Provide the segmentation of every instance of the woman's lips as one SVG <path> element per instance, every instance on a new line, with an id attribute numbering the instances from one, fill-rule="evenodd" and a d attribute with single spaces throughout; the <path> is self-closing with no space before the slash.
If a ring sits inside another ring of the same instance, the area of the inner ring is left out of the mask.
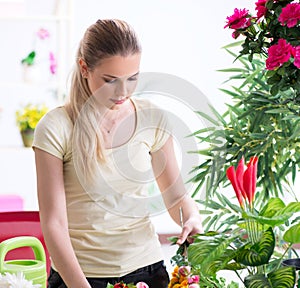
<path id="1" fill-rule="evenodd" d="M 111 101 L 115 104 L 119 105 L 124 103 L 127 99 L 128 98 L 124 98 L 122 99 L 118 99 L 120 100 L 115 99 L 111 99 Z"/>

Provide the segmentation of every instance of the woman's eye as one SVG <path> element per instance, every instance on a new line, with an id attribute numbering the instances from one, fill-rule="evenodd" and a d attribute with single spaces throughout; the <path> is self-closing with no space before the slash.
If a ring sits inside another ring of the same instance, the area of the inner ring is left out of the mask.
<path id="1" fill-rule="evenodd" d="M 104 78 L 104 81 L 107 83 L 113 83 L 117 80 L 115 79 L 108 79 Z"/>
<path id="2" fill-rule="evenodd" d="M 128 81 L 136 81 L 139 79 L 137 78 L 139 77 L 136 76 L 128 78 Z"/>

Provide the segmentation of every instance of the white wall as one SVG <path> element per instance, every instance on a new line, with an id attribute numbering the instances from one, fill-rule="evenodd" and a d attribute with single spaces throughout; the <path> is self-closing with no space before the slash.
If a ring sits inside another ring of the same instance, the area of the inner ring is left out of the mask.
<path id="1" fill-rule="evenodd" d="M 73 0 L 73 26 L 71 38 L 67 35 L 65 47 L 71 46 L 68 56 L 73 59 L 79 42 L 86 28 L 100 18 L 118 18 L 126 20 L 135 28 L 143 46 L 142 72 L 163 72 L 178 76 L 196 85 L 219 111 L 224 110 L 224 102 L 228 100 L 218 89 L 227 77 L 224 73 L 220 73 L 215 70 L 231 66 L 233 59 L 221 47 L 232 42 L 231 31 L 224 29 L 226 17 L 232 14 L 235 7 L 242 8 L 246 7 L 253 9 L 255 0 L 215 1 L 183 0 L 153 0 L 149 1 L 133 0 L 118 0 L 110 1 L 88 0 Z M 53 95 L 40 92 L 44 89 L 43 84 L 34 88 L 34 96 L 27 91 L 28 87 L 22 86 L 20 60 L 32 46 L 32 33 L 43 23 L 35 22 L 6 21 L 2 19 L 0 23 L 0 31 L 2 36 L 1 54 L 0 107 L 4 108 L 0 119 L 0 151 L 0 194 L 11 193 L 19 193 L 25 196 L 25 209 L 34 209 L 38 207 L 35 195 L 35 179 L 32 154 L 28 149 L 22 149 L 21 139 L 14 123 L 14 111 L 20 103 L 24 103 L 31 98 L 53 102 Z M 28 14 L 51 12 L 54 6 L 53 0 L 24 0 L 24 9 Z M 49 28 L 55 33 L 55 29 L 51 24 Z M 68 72 L 71 68 L 70 64 L 65 71 Z M 0 15 L 5 14 L 2 9 Z M 71 59 L 65 59 L 67 63 Z"/>

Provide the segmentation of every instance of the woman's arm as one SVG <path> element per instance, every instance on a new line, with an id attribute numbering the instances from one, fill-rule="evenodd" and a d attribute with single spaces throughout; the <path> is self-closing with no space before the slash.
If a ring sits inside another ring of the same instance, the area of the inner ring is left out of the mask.
<path id="1" fill-rule="evenodd" d="M 198 207 L 193 199 L 187 194 L 178 166 L 173 145 L 172 137 L 170 137 L 161 149 L 151 154 L 152 156 L 152 164 L 157 183 L 163 196 L 163 198 L 169 213 L 173 220 L 179 225 L 181 225 L 180 210 L 182 210 L 183 222 L 183 227 L 182 232 L 178 240 L 177 244 L 182 244 L 187 238 L 189 236 L 202 232 L 202 225 Z"/>
<path id="2" fill-rule="evenodd" d="M 72 247 L 68 231 L 68 225 L 66 207 L 65 193 L 63 179 L 63 165 L 62 160 L 52 155 L 37 148 L 34 148 L 35 156 L 37 176 L 37 186 L 41 225 L 46 245 L 57 270 L 68 287 L 77 288 L 89 288 L 91 287 L 87 281 L 80 267 Z"/>

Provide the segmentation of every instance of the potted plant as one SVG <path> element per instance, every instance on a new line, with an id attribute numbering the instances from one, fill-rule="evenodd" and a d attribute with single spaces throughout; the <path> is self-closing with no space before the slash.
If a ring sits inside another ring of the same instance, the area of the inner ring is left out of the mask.
<path id="1" fill-rule="evenodd" d="M 42 117 L 48 112 L 48 108 L 46 105 L 42 104 L 27 104 L 27 105 L 21 108 L 15 112 L 16 122 L 17 125 L 21 134 L 22 140 L 25 147 L 31 147 L 32 145 L 34 130 L 37 124 Z"/>
<path id="2" fill-rule="evenodd" d="M 259 197 L 267 197 L 282 195 L 287 192 L 292 192 L 292 185 L 295 181 L 300 161 L 299 114 L 300 96 L 300 36 L 300 4 L 290 0 L 278 1 L 258 0 L 255 4 L 256 15 L 252 16 L 247 9 L 235 9 L 234 14 L 228 17 L 225 27 L 233 30 L 232 37 L 244 39 L 224 47 L 235 59 L 236 67 L 219 70 L 230 75 L 226 84 L 231 84 L 230 88 L 220 89 L 232 98 L 232 103 L 227 104 L 227 109 L 222 115 L 213 109 L 218 123 L 211 123 L 211 127 L 195 132 L 196 137 L 207 144 L 207 148 L 196 152 L 204 155 L 205 159 L 201 164 L 193 169 L 194 178 L 190 180 L 198 183 L 198 191 L 205 183 L 207 188 L 207 196 L 214 194 L 221 185 L 226 185 L 227 180 L 223 166 L 227 163 L 237 163 L 243 155 L 247 158 L 257 155 L 261 160 L 258 167 L 261 176 L 258 181 L 262 191 Z M 203 113 L 200 114 L 208 120 L 212 119 Z M 236 47 L 240 48 L 239 52 L 235 52 Z"/>
<path id="3" fill-rule="evenodd" d="M 186 258 L 180 256 L 183 247 L 178 248 L 179 252 L 173 259 L 177 265 L 190 265 L 193 275 L 200 275 L 200 287 L 239 287 L 232 283 L 227 286 L 222 279 L 218 279 L 218 272 L 224 270 L 234 271 L 240 281 L 246 288 L 277 287 L 294 288 L 296 279 L 294 266 L 281 265 L 284 259 L 291 258 L 293 253 L 293 244 L 300 242 L 300 227 L 295 214 L 300 211 L 300 202 L 284 203 L 279 197 L 273 197 L 262 203 L 257 196 L 256 185 L 256 174 L 258 162 L 258 157 L 252 157 L 246 167 L 243 157 L 239 162 L 236 168 L 232 166 L 226 169 L 226 174 L 232 185 L 236 196 L 236 199 L 229 199 L 228 195 L 219 194 L 218 201 L 210 200 L 206 204 L 206 210 L 201 212 L 208 214 L 204 222 L 206 230 L 203 234 L 195 235 L 193 243 L 188 246 Z M 176 243 L 175 237 L 169 240 Z"/>

